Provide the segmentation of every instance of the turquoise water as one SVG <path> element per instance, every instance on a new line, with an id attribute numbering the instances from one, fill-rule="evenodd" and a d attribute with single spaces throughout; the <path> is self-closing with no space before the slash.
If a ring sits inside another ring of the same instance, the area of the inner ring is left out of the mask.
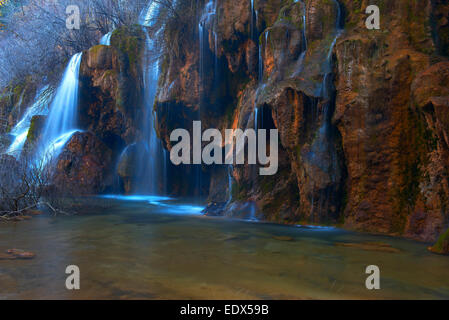
<path id="1" fill-rule="evenodd" d="M 449 299 L 449 257 L 427 253 L 426 244 L 394 238 L 359 234 L 332 228 L 305 228 L 201 216 L 201 206 L 167 198 L 152 197 L 138 198 L 97 198 L 78 215 L 67 217 L 39 216 L 27 221 L 0 224 L 0 253 L 12 247 L 34 252 L 37 256 L 32 260 L 0 260 L 0 299 L 22 298 L 45 299 L 245 299 L 410 299 Z M 395 253 L 362 250 L 358 248 L 335 246 L 341 242 L 359 243 L 376 242 L 387 243 L 401 252 Z M 381 273 L 381 290 L 368 291 L 365 287 L 365 267 L 373 264 L 379 266 Z M 81 273 L 81 290 L 69 291 L 65 287 L 67 265 L 78 265 Z"/>

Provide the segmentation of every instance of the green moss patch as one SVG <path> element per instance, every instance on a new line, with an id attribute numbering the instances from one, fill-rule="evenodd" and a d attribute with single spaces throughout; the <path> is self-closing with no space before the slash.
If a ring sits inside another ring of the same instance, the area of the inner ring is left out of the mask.
<path id="1" fill-rule="evenodd" d="M 444 232 L 442 233 L 437 241 L 434 246 L 433 246 L 428 249 L 432 252 L 442 254 L 449 254 L 449 228 Z"/>
<path id="2" fill-rule="evenodd" d="M 136 25 L 127 27 L 129 26 L 119 28 L 114 31 L 111 36 L 111 46 L 116 48 L 120 50 L 128 59 L 129 63 L 131 67 L 136 65 L 141 59 L 145 42 L 145 36 L 140 26 Z"/>

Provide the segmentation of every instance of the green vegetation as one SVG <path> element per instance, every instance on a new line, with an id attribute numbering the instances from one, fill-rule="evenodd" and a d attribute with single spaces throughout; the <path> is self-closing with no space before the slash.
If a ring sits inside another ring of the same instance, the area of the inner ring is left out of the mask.
<path id="1" fill-rule="evenodd" d="M 413 210 L 420 194 L 420 184 L 425 178 L 422 170 L 428 162 L 428 153 L 436 148 L 436 139 L 426 125 L 422 115 L 418 112 L 409 108 L 404 119 L 401 123 L 402 128 L 399 136 L 397 149 L 398 155 L 398 162 L 396 168 L 400 180 L 396 182 L 395 190 L 392 199 L 395 204 L 396 210 L 396 217 L 393 224 L 392 231 L 402 233 L 405 227 L 407 217 Z"/>
<path id="2" fill-rule="evenodd" d="M 41 131 L 45 123 L 45 121 L 46 117 L 44 116 L 36 115 L 38 116 L 33 116 L 30 123 L 30 126 L 27 137 L 27 144 L 29 144 L 33 145 L 38 139 L 41 133 Z"/>
<path id="3" fill-rule="evenodd" d="M 232 196 L 233 200 L 240 200 L 238 201 L 246 200 L 247 198 L 247 194 L 248 188 L 246 185 L 237 183 L 238 182 L 233 182 L 232 187 Z"/>
<path id="4" fill-rule="evenodd" d="M 430 248 L 431 251 L 435 253 L 445 254 L 449 254 L 449 228 L 444 232 L 442 233 L 437 241 L 434 246 Z"/>
<path id="5" fill-rule="evenodd" d="M 145 37 L 141 27 L 137 25 L 132 26 L 125 26 L 117 29 L 112 33 L 111 38 L 111 46 L 115 47 L 125 54 L 129 62 L 132 71 L 140 61 L 143 51 L 145 41 Z"/>

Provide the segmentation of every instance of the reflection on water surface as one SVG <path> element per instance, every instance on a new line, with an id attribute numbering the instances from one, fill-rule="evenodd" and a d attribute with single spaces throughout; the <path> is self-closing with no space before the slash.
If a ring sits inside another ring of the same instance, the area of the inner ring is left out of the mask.
<path id="1" fill-rule="evenodd" d="M 425 244 L 399 239 L 353 233 L 334 228 L 317 228 L 286 226 L 201 216 L 203 206 L 165 197 L 143 196 L 124 197 L 110 196 L 94 200 L 107 203 L 106 209 L 100 209 L 96 206 L 86 207 L 84 214 L 71 217 L 40 216 L 28 221 L 0 224 L 0 252 L 14 247 L 37 253 L 34 260 L 0 260 L 0 298 L 123 299 L 287 299 L 402 298 L 406 299 L 419 298 L 449 299 L 449 257 L 427 253 Z M 381 271 L 381 291 L 368 291 L 365 287 L 365 267 L 373 264 L 379 266 Z M 68 265 L 78 265 L 81 271 L 81 291 L 69 291 L 65 289 L 65 270 Z M 401 251 L 395 253 L 366 249 L 366 243 L 386 243 Z M 356 246 L 341 246 L 336 244 L 349 243 Z"/>

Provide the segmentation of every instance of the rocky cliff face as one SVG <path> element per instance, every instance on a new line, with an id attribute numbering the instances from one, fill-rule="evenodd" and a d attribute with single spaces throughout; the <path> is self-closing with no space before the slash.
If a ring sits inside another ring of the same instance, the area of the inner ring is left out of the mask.
<path id="1" fill-rule="evenodd" d="M 218 1 L 215 14 L 205 15 L 201 8 L 186 29 L 191 30 L 179 44 L 179 56 L 167 55 L 163 65 L 159 94 L 155 105 L 158 115 L 160 136 L 170 149 L 169 132 L 178 127 L 190 128 L 192 119 L 202 119 L 203 127 L 232 128 L 278 128 L 280 137 L 280 170 L 274 177 L 259 177 L 252 166 L 234 166 L 228 184 L 228 167 L 203 168 L 211 173 L 209 196 L 214 205 L 210 207 L 210 214 L 242 214 L 250 203 L 257 208 L 257 216 L 267 220 L 291 223 L 336 223 L 352 229 L 405 236 L 426 241 L 433 241 L 449 222 L 447 205 L 448 197 L 447 129 L 444 111 L 449 102 L 447 93 L 448 7 L 444 1 L 328 1 L 321 0 L 288 1 L 255 1 L 253 13 L 250 2 L 232 1 Z M 365 8 L 371 4 L 378 5 L 381 11 L 381 30 L 367 30 Z M 198 22 L 202 24 L 203 46 L 199 42 Z"/>
<path id="2" fill-rule="evenodd" d="M 333 119 L 342 135 L 342 144 L 348 171 L 348 199 L 344 214 L 346 226 L 365 231 L 400 234 L 426 241 L 434 240 L 448 222 L 447 201 L 447 147 L 441 131 L 436 131 L 433 121 L 445 121 L 436 115 L 426 100 L 433 96 L 438 100 L 444 100 L 448 79 L 444 74 L 438 75 L 437 69 L 446 69 L 447 62 L 435 63 L 446 59 L 438 55 L 445 48 L 439 48 L 432 34 L 433 16 L 438 5 L 430 1 L 398 1 L 385 3 L 379 2 L 382 14 L 382 28 L 378 31 L 368 31 L 357 13 L 362 7 L 347 3 L 347 30 L 337 43 L 335 52 L 338 66 L 336 84 L 337 90 L 336 111 Z"/>

